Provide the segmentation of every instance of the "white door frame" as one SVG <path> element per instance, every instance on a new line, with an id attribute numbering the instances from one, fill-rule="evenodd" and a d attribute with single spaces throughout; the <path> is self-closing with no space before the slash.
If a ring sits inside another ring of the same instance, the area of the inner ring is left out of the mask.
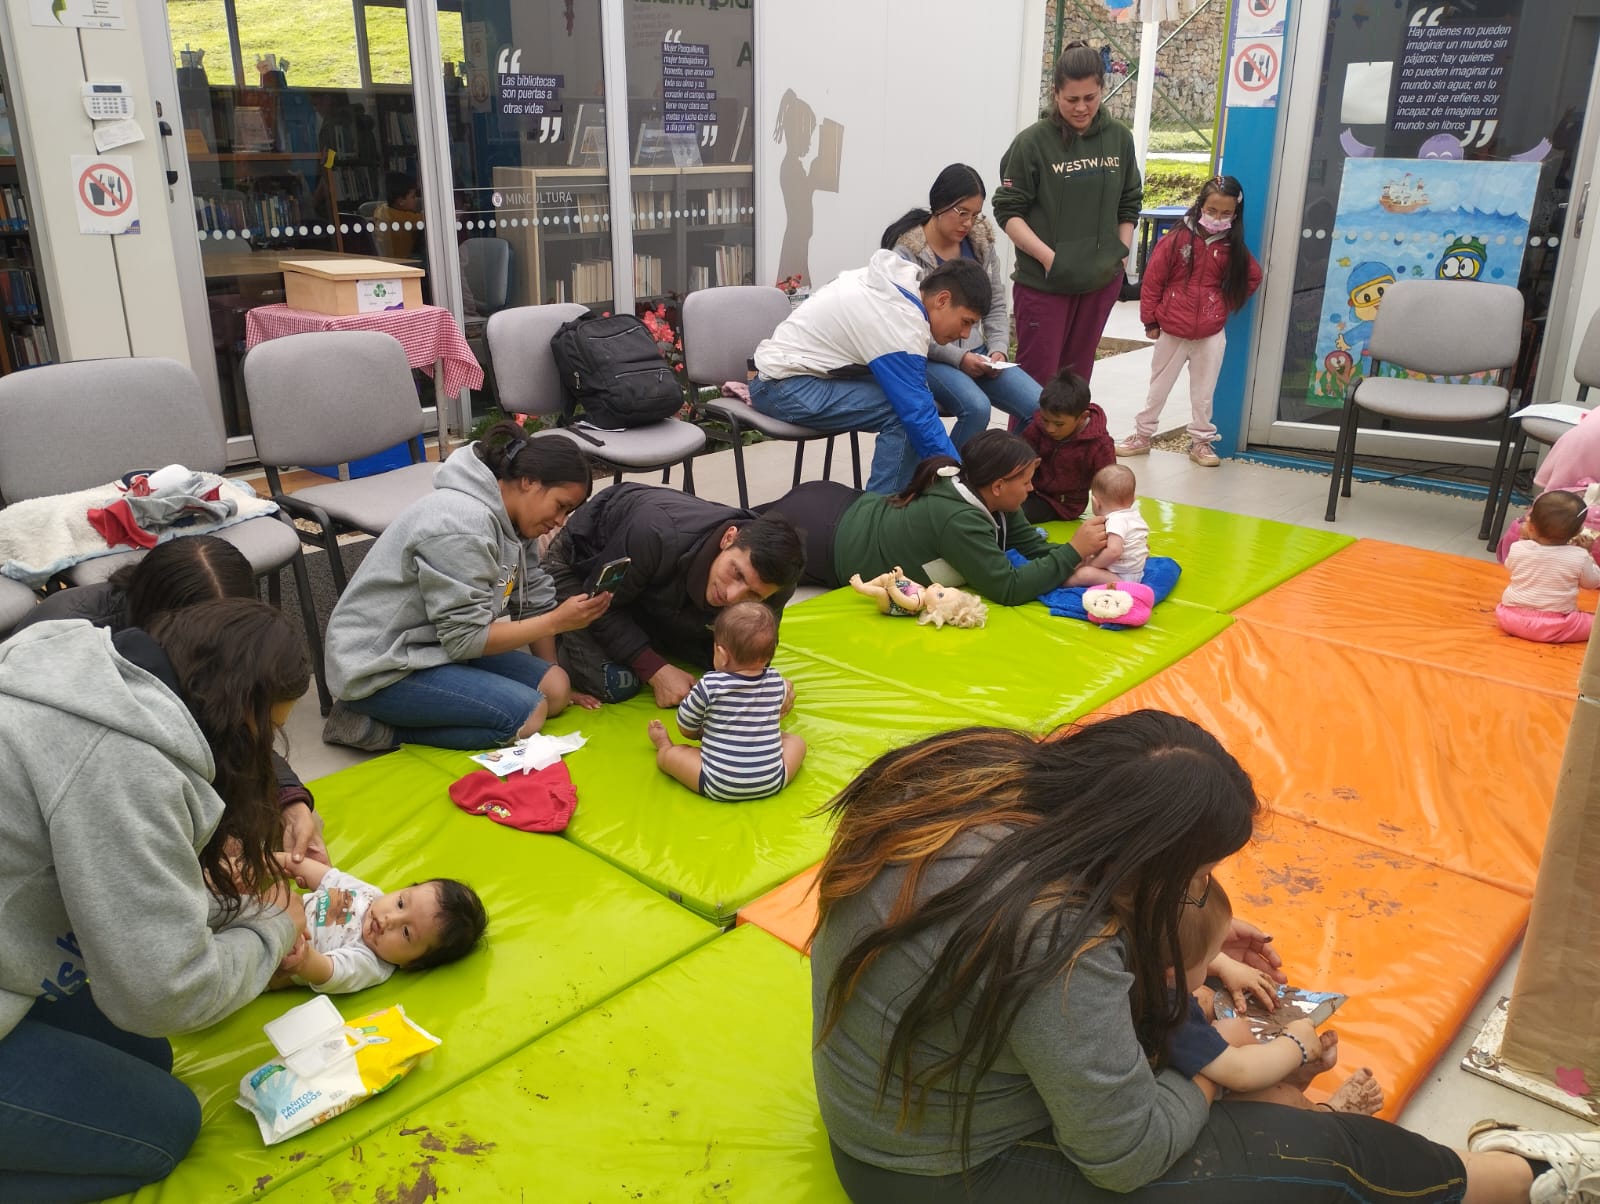
<path id="1" fill-rule="evenodd" d="M 1293 47 L 1294 70 L 1286 79 L 1275 159 L 1281 165 L 1265 238 L 1267 247 L 1292 249 L 1283 258 L 1294 257 L 1305 238 L 1302 225 L 1311 137 L 1316 120 L 1330 0 L 1303 0 L 1291 7 L 1291 29 L 1286 42 Z M 1261 321 L 1252 356 L 1246 402 L 1248 441 L 1280 448 L 1333 452 L 1338 426 L 1278 420 L 1277 413 L 1294 284 L 1291 262 L 1269 263 L 1262 288 Z M 1538 374 L 1530 390 L 1533 401 L 1572 395 L 1570 366 L 1575 352 L 1579 315 L 1600 308 L 1600 279 L 1590 280 L 1582 260 L 1590 257 L 1573 232 L 1582 212 L 1582 188 L 1577 186 L 1563 222 L 1562 239 L 1570 249 L 1559 258 Z M 1492 466 L 1496 453 L 1495 443 L 1453 436 L 1361 429 L 1358 435 L 1356 453 L 1406 459 Z M 1600 65 L 1597 60 L 1573 179 L 1592 179 L 1600 131 Z"/>

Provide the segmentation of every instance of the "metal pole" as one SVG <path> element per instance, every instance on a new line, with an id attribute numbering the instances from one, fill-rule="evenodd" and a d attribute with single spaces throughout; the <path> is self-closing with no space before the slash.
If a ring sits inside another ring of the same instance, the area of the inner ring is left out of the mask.
<path id="1" fill-rule="evenodd" d="M 1150 134 L 1160 30 L 1159 22 L 1147 21 L 1142 24 L 1133 132 L 1137 162 L 1142 176 L 1145 170 Z"/>

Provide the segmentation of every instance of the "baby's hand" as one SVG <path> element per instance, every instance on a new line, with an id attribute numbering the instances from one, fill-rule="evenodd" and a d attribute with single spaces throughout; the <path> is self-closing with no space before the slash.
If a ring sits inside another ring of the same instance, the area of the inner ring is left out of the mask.
<path id="1" fill-rule="evenodd" d="M 310 949 L 310 944 L 307 937 L 302 932 L 297 938 L 293 947 L 283 958 L 279 966 L 279 973 L 292 975 L 298 972 L 303 964 Z"/>
<path id="2" fill-rule="evenodd" d="M 1592 529 L 1584 528 L 1571 538 L 1570 544 L 1591 549 L 1600 533 Z"/>
<path id="3" fill-rule="evenodd" d="M 1246 1011 L 1250 996 L 1256 996 L 1269 1013 L 1277 1007 L 1276 985 L 1271 976 L 1264 971 L 1249 966 L 1226 955 L 1218 955 L 1209 968 L 1221 981 L 1224 988 L 1233 999 L 1236 1011 L 1241 1014 Z"/>
<path id="4" fill-rule="evenodd" d="M 785 697 L 780 709 L 780 716 L 786 716 L 792 709 L 795 697 L 795 688 L 792 682 L 785 681 Z"/>

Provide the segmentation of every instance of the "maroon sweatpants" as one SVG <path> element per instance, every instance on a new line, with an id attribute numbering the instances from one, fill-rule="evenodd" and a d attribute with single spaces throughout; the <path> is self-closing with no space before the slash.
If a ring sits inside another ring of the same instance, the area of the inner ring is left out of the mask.
<path id="1" fill-rule="evenodd" d="M 1013 284 L 1013 300 L 1018 342 L 1017 363 L 1029 376 L 1044 385 L 1063 368 L 1070 367 L 1087 380 L 1092 376 L 1095 354 L 1111 310 L 1118 298 L 1125 274 L 1120 269 L 1103 289 L 1083 294 L 1053 294 L 1018 283 Z"/>

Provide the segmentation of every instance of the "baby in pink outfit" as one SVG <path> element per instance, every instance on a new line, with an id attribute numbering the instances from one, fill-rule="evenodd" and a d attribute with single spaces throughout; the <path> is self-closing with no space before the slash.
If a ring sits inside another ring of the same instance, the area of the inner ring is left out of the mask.
<path id="1" fill-rule="evenodd" d="M 1600 570 L 1589 550 L 1594 536 L 1583 529 L 1587 509 L 1580 495 L 1554 489 L 1538 497 L 1524 521 L 1521 538 L 1510 547 L 1504 560 L 1512 578 L 1495 613 L 1500 629 L 1513 636 L 1541 643 L 1581 642 L 1588 639 L 1594 616 L 1577 609 L 1579 588 L 1600 588 Z"/>

